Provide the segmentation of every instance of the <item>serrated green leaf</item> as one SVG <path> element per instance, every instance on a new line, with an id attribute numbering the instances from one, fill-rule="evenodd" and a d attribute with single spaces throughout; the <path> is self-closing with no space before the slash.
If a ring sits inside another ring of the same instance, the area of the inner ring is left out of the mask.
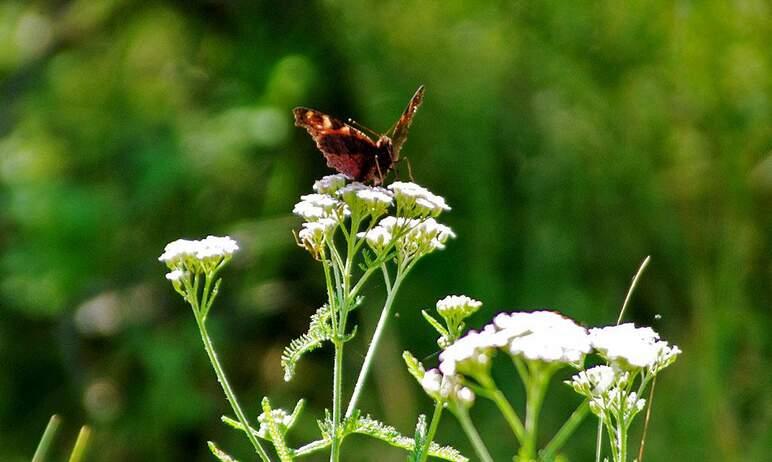
<path id="1" fill-rule="evenodd" d="M 392 446 L 400 448 L 409 451 L 413 451 L 415 447 L 415 441 L 411 438 L 403 436 L 393 427 L 384 424 L 368 416 L 357 419 L 357 425 L 353 433 L 365 435 L 383 441 Z M 430 456 L 453 462 L 467 462 L 470 460 L 464 456 L 457 450 L 449 446 L 442 447 L 435 443 L 431 443 L 428 453 Z"/>
<path id="2" fill-rule="evenodd" d="M 409 372 L 420 384 L 423 379 L 425 374 L 425 370 L 422 364 L 408 351 L 403 351 L 403 360 L 405 361 L 407 368 Z"/>
<path id="3" fill-rule="evenodd" d="M 284 436 L 273 417 L 272 409 L 268 398 L 264 397 L 262 401 L 263 416 L 264 416 L 272 442 L 277 454 L 282 462 L 292 462 L 292 458 L 289 450 L 284 440 Z"/>
<path id="4" fill-rule="evenodd" d="M 408 458 L 408 462 L 419 462 L 423 460 L 423 447 L 427 438 L 427 432 L 426 417 L 424 414 L 420 414 L 417 421 L 414 439 L 414 447 Z"/>
<path id="5" fill-rule="evenodd" d="M 221 462 L 238 462 L 238 460 L 234 458 L 225 452 L 218 448 L 214 442 L 208 440 L 208 447 L 211 453 Z"/>
<path id="6" fill-rule="evenodd" d="M 324 341 L 329 341 L 332 337 L 332 330 L 329 324 L 330 318 L 330 310 L 326 304 L 321 307 L 312 315 L 308 331 L 300 337 L 292 340 L 289 346 L 285 348 L 281 358 L 281 364 L 285 372 L 284 377 L 285 381 L 291 380 L 294 374 L 297 363 L 304 354 L 320 347 Z"/>
<path id="7" fill-rule="evenodd" d="M 445 327 L 437 320 L 430 315 L 428 313 L 426 310 L 422 310 L 421 312 L 426 321 L 443 337 L 448 337 L 449 333 Z"/>

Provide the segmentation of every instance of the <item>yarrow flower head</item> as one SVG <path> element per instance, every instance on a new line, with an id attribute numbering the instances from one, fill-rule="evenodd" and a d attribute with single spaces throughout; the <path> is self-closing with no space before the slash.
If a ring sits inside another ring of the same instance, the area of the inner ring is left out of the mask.
<path id="1" fill-rule="evenodd" d="M 436 401 L 457 403 L 466 408 L 472 407 L 475 399 L 475 396 L 471 389 L 462 385 L 460 377 L 453 375 L 444 375 L 439 369 L 432 369 L 426 372 L 420 383 L 425 392 Z"/>
<path id="2" fill-rule="evenodd" d="M 393 240 L 393 236 L 391 232 L 382 226 L 377 226 L 365 232 L 361 232 L 357 234 L 358 239 L 365 238 L 369 246 L 379 255 L 387 249 L 388 249 Z"/>
<path id="3" fill-rule="evenodd" d="M 457 325 L 462 324 L 464 320 L 479 310 L 483 303 L 464 295 L 450 295 L 436 302 L 436 310 L 443 318 L 448 325 Z"/>
<path id="4" fill-rule="evenodd" d="M 444 211 L 448 211 L 451 209 L 447 204 L 444 198 L 434 194 L 427 189 L 421 186 L 411 182 L 402 182 L 398 181 L 389 185 L 388 188 L 393 191 L 397 203 L 398 213 L 400 216 L 413 217 L 424 217 L 428 216 L 437 217 Z"/>
<path id="5" fill-rule="evenodd" d="M 605 393 L 614 386 L 618 386 L 622 382 L 626 382 L 628 374 L 623 372 L 618 372 L 611 367 L 604 365 L 599 365 L 578 373 L 572 377 L 571 381 L 566 381 L 576 392 L 584 396 L 591 398 Z"/>
<path id="6" fill-rule="evenodd" d="M 464 295 L 450 295 L 436 302 L 436 309 L 445 322 L 444 329 L 441 324 L 424 311 L 423 314 L 427 320 L 438 332 L 441 336 L 438 340 L 438 344 L 441 348 L 445 348 L 451 344 L 462 335 L 465 328 L 464 320 L 476 312 L 482 306 L 481 302 Z"/>
<path id="7" fill-rule="evenodd" d="M 507 346 L 510 354 L 529 360 L 551 363 L 562 363 L 577 366 L 583 361 L 585 355 L 591 351 L 590 341 L 586 330 L 570 319 L 552 311 L 537 311 L 535 312 L 517 312 L 509 314 L 501 313 L 494 318 L 494 324 L 501 334 L 509 339 Z"/>
<path id="8" fill-rule="evenodd" d="M 385 214 L 393 203 L 392 193 L 388 190 L 380 187 L 373 187 L 356 182 L 348 185 L 338 190 L 337 194 L 349 207 L 355 213 L 360 213 L 364 215 L 370 215 L 376 218 Z"/>
<path id="9" fill-rule="evenodd" d="M 320 194 L 333 195 L 340 189 L 344 187 L 349 179 L 346 175 L 340 174 L 332 174 L 324 177 L 316 181 L 313 186 L 314 191 Z"/>
<path id="10" fill-rule="evenodd" d="M 659 340 L 659 334 L 649 327 L 637 328 L 632 322 L 615 326 L 591 329 L 589 335 L 592 345 L 602 356 L 616 367 L 626 370 L 632 370 L 646 368 L 655 374 L 674 362 L 681 350 L 676 346 L 670 346 L 667 342 Z"/>
<path id="11" fill-rule="evenodd" d="M 306 222 L 302 224 L 302 228 L 297 234 L 297 239 L 298 245 L 306 249 L 316 258 L 321 254 L 325 241 L 334 231 L 338 224 L 333 218 L 322 218 L 316 221 Z"/>
<path id="12" fill-rule="evenodd" d="M 489 325 L 479 332 L 472 330 L 445 349 L 439 356 L 440 362 L 439 368 L 442 373 L 450 376 L 459 373 L 474 376 L 478 374 L 485 373 L 489 370 L 491 359 L 496 349 L 504 345 L 507 339 L 496 332 L 493 326 Z"/>
<path id="13" fill-rule="evenodd" d="M 293 209 L 294 214 L 300 216 L 308 221 L 316 221 L 325 218 L 333 219 L 337 222 L 342 222 L 344 218 L 351 213 L 347 205 L 329 194 L 309 194 L 301 196 L 301 201 L 296 204 Z"/>
<path id="14" fill-rule="evenodd" d="M 382 250 L 387 244 L 395 240 L 398 258 L 409 259 L 419 258 L 436 250 L 441 250 L 445 248 L 445 244 L 449 238 L 455 237 L 455 233 L 447 226 L 439 223 L 433 218 L 426 218 L 422 220 L 399 217 L 389 216 L 382 219 L 378 224 L 366 233 L 357 234 L 359 238 L 366 237 L 369 245 L 376 251 Z"/>
<path id="15" fill-rule="evenodd" d="M 187 273 L 198 274 L 212 272 L 228 261 L 239 248 L 237 243 L 230 237 L 209 236 L 202 240 L 194 240 L 178 239 L 166 245 L 163 254 L 159 257 L 159 261 L 164 262 L 171 271 L 166 277 L 174 283 L 181 280 Z"/>

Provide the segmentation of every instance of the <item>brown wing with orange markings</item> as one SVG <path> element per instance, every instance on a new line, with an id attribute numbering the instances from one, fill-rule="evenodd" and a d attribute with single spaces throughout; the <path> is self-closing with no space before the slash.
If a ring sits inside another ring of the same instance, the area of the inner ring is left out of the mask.
<path id="1" fill-rule="evenodd" d="M 313 139 L 325 158 L 328 166 L 358 181 L 367 181 L 380 182 L 380 174 L 385 174 L 393 164 L 391 154 L 392 146 L 388 139 L 381 139 L 375 142 L 361 131 L 335 118 L 316 110 L 303 107 L 298 107 L 293 110 L 295 118 L 295 125 L 306 129 Z"/>
<path id="2" fill-rule="evenodd" d="M 409 102 L 404 112 L 389 133 L 393 145 L 392 152 L 392 159 L 395 163 L 399 158 L 399 154 L 403 144 L 406 140 L 409 128 L 413 117 L 417 111 L 418 107 L 422 104 L 424 93 L 424 86 L 422 85 L 417 90 Z"/>

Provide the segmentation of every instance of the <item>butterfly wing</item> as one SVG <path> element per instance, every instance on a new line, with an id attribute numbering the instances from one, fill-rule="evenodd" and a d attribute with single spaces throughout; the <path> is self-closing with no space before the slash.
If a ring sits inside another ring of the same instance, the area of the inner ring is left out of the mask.
<path id="1" fill-rule="evenodd" d="M 327 161 L 328 166 L 358 181 L 370 181 L 380 177 L 379 170 L 384 174 L 391 166 L 391 143 L 373 142 L 365 133 L 335 118 L 314 109 L 300 107 L 294 109 L 295 125 L 306 129 L 314 140 Z"/>
<path id="2" fill-rule="evenodd" d="M 424 86 L 422 85 L 417 90 L 409 102 L 404 112 L 389 133 L 392 143 L 393 160 L 397 161 L 399 157 L 399 153 L 403 144 L 406 140 L 408 132 L 412 119 L 418 108 L 422 104 L 424 93 Z"/>

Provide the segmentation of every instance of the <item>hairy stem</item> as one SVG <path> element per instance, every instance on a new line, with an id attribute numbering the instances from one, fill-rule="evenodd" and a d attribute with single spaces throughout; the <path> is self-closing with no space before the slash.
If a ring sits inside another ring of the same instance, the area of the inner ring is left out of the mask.
<path id="1" fill-rule="evenodd" d="M 339 436 L 339 427 L 341 419 L 342 387 L 342 372 L 343 350 L 343 342 L 335 340 L 334 372 L 333 395 L 333 430 L 330 458 L 330 462 L 336 462 L 340 460 L 340 447 L 342 442 Z"/>
<path id="2" fill-rule="evenodd" d="M 390 285 L 388 274 L 385 264 L 383 264 L 382 268 L 387 287 L 387 297 L 382 310 L 380 317 L 373 335 L 360 371 L 353 393 L 348 405 L 346 413 L 346 417 L 350 417 L 355 410 L 373 361 L 378 346 L 381 340 L 384 331 L 389 319 L 394 300 L 406 273 L 398 270 L 393 285 Z"/>
<path id="3" fill-rule="evenodd" d="M 270 458 L 253 433 L 249 430 L 250 426 L 246 417 L 226 377 L 206 328 L 204 321 L 199 314 L 196 306 L 194 306 L 194 312 L 204 347 L 220 384 L 232 409 L 243 427 L 247 436 L 257 453 L 264 462 L 270 462 Z"/>
<path id="4" fill-rule="evenodd" d="M 430 446 L 436 434 L 442 414 L 444 406 L 444 403 L 440 401 L 435 401 L 435 407 L 430 426 L 428 430 L 426 438 L 420 453 L 422 458 L 417 462 L 423 462 L 427 459 Z"/>

